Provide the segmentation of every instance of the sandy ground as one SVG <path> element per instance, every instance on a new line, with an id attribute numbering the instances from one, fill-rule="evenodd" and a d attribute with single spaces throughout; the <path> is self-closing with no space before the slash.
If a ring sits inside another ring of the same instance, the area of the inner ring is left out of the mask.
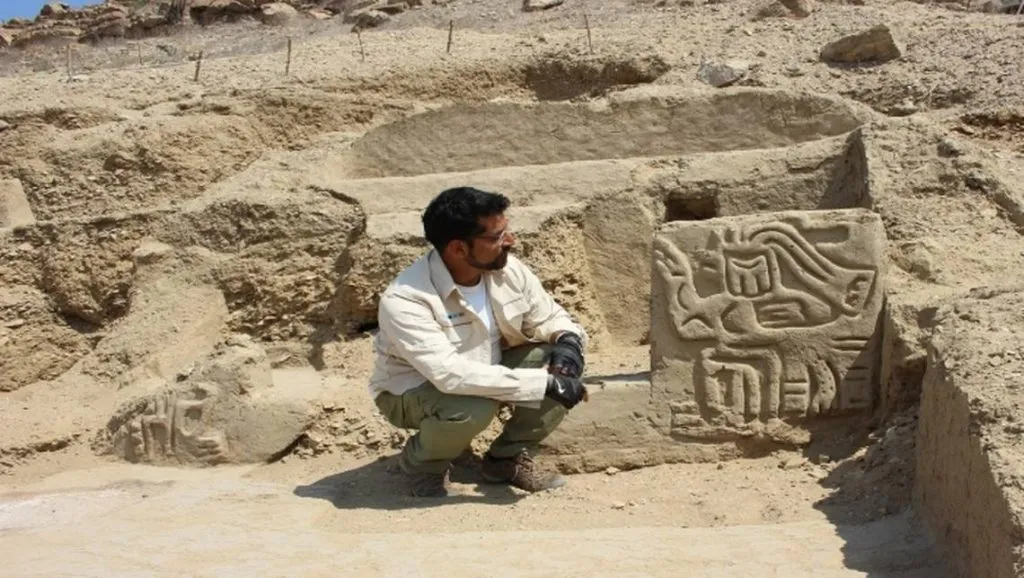
<path id="1" fill-rule="evenodd" d="M 112 465 L 60 475 L 0 494 L 0 529 L 6 576 L 151 576 L 348 575 L 411 576 L 480 575 L 505 576 L 658 576 L 919 577 L 940 578 L 945 575 L 911 514 L 903 513 L 861 526 L 833 525 L 825 513 L 810 506 L 824 492 L 805 471 L 779 469 L 774 459 L 737 464 L 658 467 L 641 471 L 573 476 L 566 488 L 527 496 L 500 486 L 478 485 L 469 469 L 457 468 L 454 495 L 442 500 L 418 500 L 401 494 L 401 478 L 387 460 L 339 470 L 328 458 L 309 462 L 200 471 L 136 466 Z"/>

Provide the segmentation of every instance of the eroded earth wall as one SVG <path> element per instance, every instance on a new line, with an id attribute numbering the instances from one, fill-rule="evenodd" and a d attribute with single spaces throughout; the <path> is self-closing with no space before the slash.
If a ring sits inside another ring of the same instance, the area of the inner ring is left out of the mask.
<path id="1" fill-rule="evenodd" d="M 962 577 L 1010 578 L 1024 575 L 1024 434 L 1024 393 L 1021 389 L 1024 370 L 1024 292 L 1019 288 L 1007 289 L 982 289 L 938 311 L 936 328 L 929 351 L 922 393 L 917 446 L 915 497 L 933 532 L 947 549 L 949 559 Z"/>

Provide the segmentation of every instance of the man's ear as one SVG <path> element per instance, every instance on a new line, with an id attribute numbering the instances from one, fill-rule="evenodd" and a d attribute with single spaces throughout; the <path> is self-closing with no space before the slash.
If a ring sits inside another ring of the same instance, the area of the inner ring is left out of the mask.
<path id="1" fill-rule="evenodd" d="M 453 258 L 465 259 L 468 255 L 468 246 L 464 241 L 456 240 L 452 240 L 447 245 L 444 252 L 444 257 Z"/>

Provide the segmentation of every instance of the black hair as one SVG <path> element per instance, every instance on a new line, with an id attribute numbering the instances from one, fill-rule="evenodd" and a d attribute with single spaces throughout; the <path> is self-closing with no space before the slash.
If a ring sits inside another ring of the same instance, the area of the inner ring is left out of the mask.
<path id="1" fill-rule="evenodd" d="M 480 219 L 504 213 L 511 203 L 505 195 L 483 191 L 472 187 L 458 187 L 444 190 L 429 203 L 422 216 L 425 238 L 440 252 L 453 240 L 469 241 L 473 237 L 486 231 L 479 223 Z"/>

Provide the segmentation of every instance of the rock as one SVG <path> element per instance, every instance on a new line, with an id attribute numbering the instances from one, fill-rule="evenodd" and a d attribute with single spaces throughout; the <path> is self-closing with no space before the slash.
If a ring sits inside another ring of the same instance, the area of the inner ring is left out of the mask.
<path id="1" fill-rule="evenodd" d="M 799 456 L 793 457 L 780 463 L 780 468 L 786 470 L 793 470 L 798 469 L 809 463 L 807 459 Z"/>
<path id="2" fill-rule="evenodd" d="M 1021 4 L 1021 0 L 988 0 L 981 8 L 982 12 L 988 13 L 1017 14 Z"/>
<path id="3" fill-rule="evenodd" d="M 621 470 L 619 468 L 612 466 L 608 466 L 610 467 L 606 468 L 605 473 L 610 476 L 618 474 Z"/>
<path id="4" fill-rule="evenodd" d="M 52 310 L 46 295 L 36 289 L 20 285 L 6 284 L 0 287 L 0 350 L 4 351 L 0 358 L 0 392 L 13 391 L 36 381 L 54 379 L 68 369 L 89 351 L 88 338 L 72 328 Z"/>
<path id="5" fill-rule="evenodd" d="M 128 12 L 123 8 L 115 4 L 106 4 L 89 14 L 87 22 L 83 27 L 82 38 L 93 41 L 105 38 L 122 38 L 131 25 L 131 21 Z"/>
<path id="6" fill-rule="evenodd" d="M 899 252 L 894 255 L 894 261 L 896 265 L 923 281 L 935 282 L 937 269 L 935 254 L 938 249 L 934 242 L 928 239 L 920 239 L 901 243 L 899 247 Z"/>
<path id="7" fill-rule="evenodd" d="M 383 12 L 372 9 L 367 9 L 354 12 L 347 16 L 345 20 L 354 23 L 354 28 L 359 29 L 374 28 L 383 25 L 391 20 L 391 16 Z"/>
<path id="8" fill-rule="evenodd" d="M 623 502 L 615 502 L 612 504 L 612 508 L 617 510 L 621 510 L 626 508 L 627 507 L 627 503 Z"/>
<path id="9" fill-rule="evenodd" d="M 528 12 L 545 10 L 556 7 L 564 3 L 564 0 L 523 0 L 523 11 Z"/>
<path id="10" fill-rule="evenodd" d="M 389 15 L 397 15 L 407 11 L 409 7 L 407 3 L 403 1 L 397 2 L 387 2 L 378 4 L 372 7 L 374 9 Z"/>
<path id="11" fill-rule="evenodd" d="M 188 9 L 193 19 L 201 24 L 209 24 L 221 20 L 231 21 L 252 13 L 255 8 L 252 0 L 193 0 Z"/>
<path id="12" fill-rule="evenodd" d="M 282 2 L 275 2 L 263 5 L 261 9 L 261 17 L 264 24 L 277 26 L 286 25 L 293 20 L 298 13 L 296 9 L 290 5 Z"/>
<path id="13" fill-rule="evenodd" d="M 50 2 L 43 6 L 40 12 L 40 16 L 45 17 L 51 17 L 60 15 L 70 11 L 71 7 L 67 4 L 56 2 Z"/>
<path id="14" fill-rule="evenodd" d="M 0 179 L 0 228 L 21 226 L 35 223 L 35 219 L 29 202 L 20 181 L 16 179 Z"/>
<path id="15" fill-rule="evenodd" d="M 0 28 L 0 48 L 6 48 L 12 46 L 14 42 L 15 38 L 15 31 L 11 29 L 7 28 Z"/>
<path id="16" fill-rule="evenodd" d="M 888 26 L 881 24 L 861 32 L 841 38 L 825 46 L 820 53 L 820 59 L 826 62 L 841 63 L 884 62 L 899 58 L 904 51 L 894 38 Z"/>
<path id="17" fill-rule="evenodd" d="M 330 12 L 326 10 L 318 8 L 314 8 L 306 12 L 306 15 L 313 19 L 322 21 L 331 19 L 334 15 Z"/>
<path id="18" fill-rule="evenodd" d="M 948 137 L 944 137 L 940 142 L 938 146 L 938 152 L 941 157 L 958 157 L 964 155 L 964 150 L 963 145 L 957 141 Z"/>
<path id="19" fill-rule="evenodd" d="M 11 125 L 5 121 L 1 119 L 0 120 L 0 133 L 1 133 L 11 128 Z"/>
<path id="20" fill-rule="evenodd" d="M 290 447 L 309 427 L 315 414 L 315 399 L 320 392 L 319 379 L 308 379 L 304 384 L 290 380 L 287 389 L 275 386 L 266 352 L 248 338 L 235 339 L 230 346 L 226 341 L 183 382 L 169 384 L 164 389 L 127 402 L 106 426 L 111 444 L 107 450 L 132 462 L 175 463 L 206 466 L 227 463 L 258 463 L 268 461 Z"/>
<path id="21" fill-rule="evenodd" d="M 746 76 L 750 68 L 750 63 L 739 60 L 731 60 L 723 62 L 707 61 L 702 61 L 697 74 L 698 78 L 703 82 L 712 86 L 719 88 L 725 87 L 734 84 Z"/>
<path id="22" fill-rule="evenodd" d="M 814 10 L 813 0 L 779 0 L 780 3 L 792 13 L 792 15 L 798 18 L 804 18 L 810 15 Z"/>
<path id="23" fill-rule="evenodd" d="M 844 412 L 868 413 L 874 404 L 878 346 L 875 337 L 885 295 L 883 291 L 887 247 L 883 223 L 877 213 L 861 209 L 767 213 L 693 221 L 665 222 L 654 234 L 650 340 L 652 358 L 663 360 L 650 375 L 656 402 L 670 404 L 672 435 L 711 441 L 757 437 L 789 446 L 810 442 L 810 433 L 798 419 Z M 814 294 L 803 294 L 776 309 L 775 295 L 789 274 L 808 280 L 811 259 L 829 273 L 814 282 Z M 760 405 L 774 395 L 762 364 L 775 368 L 773 375 L 800 376 L 785 386 L 799 393 L 785 396 L 785 410 Z M 814 236 L 816 230 L 841 228 L 848 234 L 836 248 Z M 746 257 L 761 249 L 781 252 L 778 270 L 764 256 Z M 838 330 L 834 322 L 841 315 L 852 322 Z M 714 276 L 701 272 L 707 263 L 714 263 Z M 740 303 L 753 304 L 742 314 L 736 313 Z M 769 328 L 757 322 L 775 314 Z M 783 354 L 773 347 L 784 339 L 786 344 Z M 743 246 L 742 258 L 732 251 Z M 841 263 L 832 259 L 842 253 Z M 751 414 L 742 408 L 757 408 Z M 745 347 L 755 341 L 757 348 Z"/>

